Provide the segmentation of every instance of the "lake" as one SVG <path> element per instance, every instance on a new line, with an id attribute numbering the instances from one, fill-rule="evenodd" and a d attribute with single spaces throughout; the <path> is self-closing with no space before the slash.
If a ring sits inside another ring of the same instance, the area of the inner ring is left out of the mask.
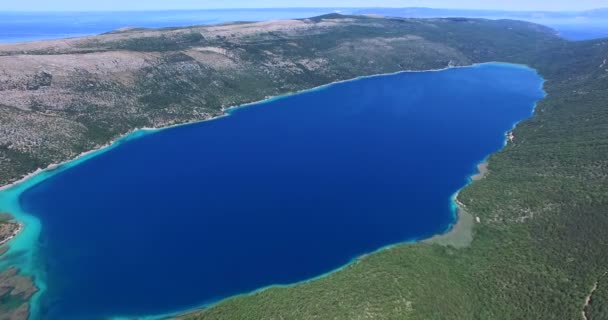
<path id="1" fill-rule="evenodd" d="M 478 163 L 504 146 L 506 134 L 516 123 L 531 116 L 536 102 L 543 97 L 542 79 L 534 70 L 521 66 L 494 63 L 434 72 L 412 72 L 358 79 L 231 110 L 229 116 L 153 132 L 122 140 L 111 148 L 41 176 L 10 195 L 19 201 L 12 211 L 33 220 L 41 228 L 27 247 L 18 237 L 19 250 L 30 252 L 33 259 L 24 259 L 16 252 L 9 253 L 15 263 L 34 276 L 44 289 L 34 307 L 36 317 L 42 319 L 98 319 L 106 317 L 155 315 L 181 311 L 276 284 L 290 284 L 320 276 L 343 266 L 360 256 L 393 244 L 420 240 L 448 230 L 455 221 L 454 194 L 468 183 Z M 0 193 L 0 207 L 9 200 Z"/>

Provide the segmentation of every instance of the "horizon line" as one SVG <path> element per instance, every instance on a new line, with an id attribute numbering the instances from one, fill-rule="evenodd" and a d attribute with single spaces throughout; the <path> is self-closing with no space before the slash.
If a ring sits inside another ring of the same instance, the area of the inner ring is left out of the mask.
<path id="1" fill-rule="evenodd" d="M 208 11 L 237 10 L 275 10 L 324 9 L 344 10 L 355 9 L 422 9 L 441 10 L 464 11 L 493 12 L 506 12 L 529 13 L 539 13 L 543 12 L 560 13 L 581 13 L 599 10 L 608 10 L 608 7 L 601 7 L 579 10 L 551 10 L 547 9 L 539 10 L 520 10 L 498 9 L 464 8 L 435 7 L 415 6 L 407 6 L 403 7 L 393 6 L 361 6 L 357 7 L 313 6 L 300 6 L 296 7 L 237 7 L 215 8 L 179 8 L 163 9 L 159 8 L 141 9 L 119 9 L 115 10 L 97 9 L 87 9 L 83 10 L 75 9 L 62 9 L 40 10 L 0 10 L 0 13 L 46 13 L 50 12 L 54 13 L 63 12 L 67 13 L 116 12 L 156 12 L 179 11 Z"/>

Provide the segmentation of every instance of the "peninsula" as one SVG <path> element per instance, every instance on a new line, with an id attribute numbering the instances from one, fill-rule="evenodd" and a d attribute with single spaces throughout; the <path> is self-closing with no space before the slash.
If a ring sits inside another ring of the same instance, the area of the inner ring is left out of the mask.
<path id="1" fill-rule="evenodd" d="M 10 214 L 6 213 L 0 213 L 0 248 L 2 248 L 1 246 L 9 241 L 15 237 L 21 230 L 23 226 L 21 223 L 14 221 L 14 218 Z M 2 253 L 2 249 L 0 249 L 0 254 Z"/>

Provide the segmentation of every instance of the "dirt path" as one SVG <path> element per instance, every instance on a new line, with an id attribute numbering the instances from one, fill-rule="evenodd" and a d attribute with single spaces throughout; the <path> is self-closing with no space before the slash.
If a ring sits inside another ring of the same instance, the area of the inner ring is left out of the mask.
<path id="1" fill-rule="evenodd" d="M 595 292 L 598 288 L 600 280 L 608 274 L 608 271 L 603 274 L 598 279 L 594 284 L 590 292 L 586 298 L 585 303 L 582 310 L 582 318 L 585 320 L 592 320 L 588 314 L 586 310 L 590 305 L 592 301 L 592 297 Z"/>

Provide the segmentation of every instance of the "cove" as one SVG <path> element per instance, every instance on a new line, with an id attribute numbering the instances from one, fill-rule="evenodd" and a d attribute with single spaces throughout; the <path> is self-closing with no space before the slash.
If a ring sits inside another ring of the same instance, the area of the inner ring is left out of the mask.
<path id="1" fill-rule="evenodd" d="M 31 179 L 19 187 L 0 193 L 0 210 L 10 210 L 19 218 L 26 219 L 26 232 L 15 240 L 7 259 L 32 275 L 44 290 L 35 300 L 35 319 L 98 319 L 171 313 L 214 302 L 227 297 L 276 284 L 289 284 L 320 276 L 346 264 L 361 255 L 392 244 L 423 239 L 450 229 L 455 217 L 452 196 L 466 184 L 478 163 L 504 146 L 505 133 L 518 122 L 531 116 L 536 102 L 543 97 L 542 78 L 531 68 L 493 63 L 433 72 L 412 72 L 358 79 L 231 110 L 230 116 L 153 132 L 126 139 L 106 150 Z"/>

